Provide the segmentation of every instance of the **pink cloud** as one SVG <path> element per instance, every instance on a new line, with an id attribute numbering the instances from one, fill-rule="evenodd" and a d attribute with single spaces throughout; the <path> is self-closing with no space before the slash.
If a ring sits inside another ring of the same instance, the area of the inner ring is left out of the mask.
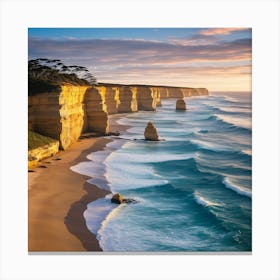
<path id="1" fill-rule="evenodd" d="M 201 36 L 202 35 L 208 36 L 219 35 L 227 35 L 232 33 L 233 32 L 246 30 L 249 28 L 211 28 L 200 31 Z"/>

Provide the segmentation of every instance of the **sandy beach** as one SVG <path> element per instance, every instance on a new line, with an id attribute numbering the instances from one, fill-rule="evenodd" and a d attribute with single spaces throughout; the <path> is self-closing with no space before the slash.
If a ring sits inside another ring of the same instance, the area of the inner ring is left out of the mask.
<path id="1" fill-rule="evenodd" d="M 29 252 L 45 252 L 86 251 L 101 251 L 97 240 L 94 235 L 87 229 L 83 215 L 88 203 L 97 199 L 105 196 L 108 192 L 86 182 L 89 177 L 71 171 L 70 167 L 82 161 L 87 161 L 86 157 L 89 153 L 104 149 L 103 148 L 112 140 L 101 137 L 80 140 L 72 145 L 67 151 L 61 151 L 53 157 L 42 161 L 40 166 L 31 170 L 36 172 L 28 172 L 28 197 L 29 201 L 28 216 L 28 248 Z M 111 131 L 121 131 L 127 128 L 125 126 L 121 126 L 116 123 L 118 116 L 110 119 Z"/>

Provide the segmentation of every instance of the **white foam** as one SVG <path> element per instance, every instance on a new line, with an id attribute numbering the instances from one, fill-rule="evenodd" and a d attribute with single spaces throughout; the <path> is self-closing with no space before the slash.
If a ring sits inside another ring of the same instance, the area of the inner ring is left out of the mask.
<path id="1" fill-rule="evenodd" d="M 111 151 L 109 150 L 101 150 L 103 151 L 98 151 L 91 153 L 88 155 L 87 154 L 87 159 L 88 159 L 95 162 L 103 162 L 105 158 L 109 155 Z"/>
<path id="2" fill-rule="evenodd" d="M 152 167 L 149 166 L 125 163 L 123 163 L 116 166 L 115 165 L 111 168 L 107 168 L 106 177 L 107 181 L 109 182 L 110 188 L 113 192 L 119 192 L 123 190 L 134 189 L 159 185 L 164 185 L 168 183 L 168 181 L 159 178 L 153 171 Z"/>
<path id="3" fill-rule="evenodd" d="M 223 182 L 225 186 L 226 187 L 232 190 L 241 195 L 246 196 L 250 198 L 252 197 L 252 195 L 251 191 L 248 190 L 237 184 L 232 182 L 227 176 L 223 181 Z"/>
<path id="4" fill-rule="evenodd" d="M 85 162 L 82 162 L 77 164 L 77 165 L 70 167 L 71 170 L 77 173 L 91 177 L 98 177 L 106 172 L 106 166 L 100 162 L 89 161 Z"/>
<path id="5" fill-rule="evenodd" d="M 205 207 L 216 206 L 223 206 L 223 204 L 214 202 L 209 200 L 208 200 L 201 195 L 198 191 L 195 191 L 194 193 L 194 197 L 197 203 Z"/>
<path id="6" fill-rule="evenodd" d="M 243 153 L 248 155 L 252 155 L 252 150 L 250 149 L 245 149 L 241 151 Z"/>
<path id="7" fill-rule="evenodd" d="M 194 153 L 172 154 L 168 154 L 161 152 L 157 152 L 147 153 L 147 151 L 143 151 L 136 148 L 135 148 L 134 152 L 130 147 L 126 150 L 118 151 L 109 155 L 105 160 L 106 164 L 111 165 L 115 164 L 117 166 L 118 164 L 127 163 L 131 164 L 132 163 L 151 163 L 164 162 L 176 160 L 184 160 L 189 159 L 194 157 Z M 133 144 L 128 144 L 131 145 Z"/>
<path id="8" fill-rule="evenodd" d="M 192 139 L 189 141 L 197 145 L 198 145 L 202 148 L 211 150 L 216 151 L 232 151 L 228 146 L 220 145 L 216 143 L 215 144 L 210 142 L 205 141 L 196 139 Z"/>
<path id="9" fill-rule="evenodd" d="M 103 222 L 112 210 L 119 206 L 110 202 L 112 201 L 110 201 L 112 195 L 107 195 L 106 197 L 98 199 L 88 204 L 87 209 L 84 213 L 84 217 L 86 221 L 86 224 L 89 230 L 96 235 L 97 235 L 98 231 L 101 227 Z"/>
<path id="10" fill-rule="evenodd" d="M 232 117 L 227 115 L 219 114 L 214 114 L 216 117 L 224 122 L 240 127 L 244 128 L 249 129 L 251 130 L 252 126 L 251 120 L 252 119 L 248 118 Z"/>
<path id="11" fill-rule="evenodd" d="M 236 107 L 218 107 L 221 111 L 233 113 L 249 113 L 251 112 L 251 108 L 243 107 L 244 108 Z"/>

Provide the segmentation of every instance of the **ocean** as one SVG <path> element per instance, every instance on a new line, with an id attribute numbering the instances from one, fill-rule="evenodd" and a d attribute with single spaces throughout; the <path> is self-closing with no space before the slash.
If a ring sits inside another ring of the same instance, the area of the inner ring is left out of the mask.
<path id="1" fill-rule="evenodd" d="M 208 96 L 185 98 L 188 111 L 175 111 L 176 99 L 165 99 L 155 112 L 140 112 L 129 114 L 122 114 L 118 122 L 131 127 L 118 138 L 114 137 L 112 142 L 107 145 L 105 150 L 89 154 L 89 162 L 83 162 L 70 168 L 74 171 L 90 176 L 89 182 L 114 193 L 121 193 L 123 197 L 136 199 L 139 203 L 116 205 L 110 202 L 111 195 L 91 202 L 84 214 L 88 229 L 96 235 L 103 251 L 114 252 L 247 252 L 252 250 L 252 156 L 251 93 L 223 92 L 217 93 L 213 92 Z M 156 127 L 162 141 L 152 142 L 142 140 L 147 121 L 152 121 Z"/>

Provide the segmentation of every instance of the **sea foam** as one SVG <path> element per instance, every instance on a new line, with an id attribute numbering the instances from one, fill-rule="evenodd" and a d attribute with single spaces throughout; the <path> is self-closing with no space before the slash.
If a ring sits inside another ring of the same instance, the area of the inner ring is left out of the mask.
<path id="1" fill-rule="evenodd" d="M 217 118 L 226 123 L 239 127 L 244 128 L 250 130 L 251 130 L 252 125 L 251 123 L 251 119 L 249 118 L 242 118 L 230 116 L 222 114 L 214 114 Z"/>
<path id="2" fill-rule="evenodd" d="M 251 198 L 252 196 L 252 195 L 251 191 L 248 190 L 237 184 L 232 182 L 229 178 L 225 178 L 223 181 L 223 182 L 225 186 L 226 187 L 232 190 L 241 195 Z"/>
<path id="3" fill-rule="evenodd" d="M 195 191 L 194 194 L 195 201 L 199 204 L 205 207 L 218 206 L 223 206 L 223 204 L 222 203 L 218 203 L 211 201 L 208 199 L 207 199 L 201 195 L 198 191 Z"/>

